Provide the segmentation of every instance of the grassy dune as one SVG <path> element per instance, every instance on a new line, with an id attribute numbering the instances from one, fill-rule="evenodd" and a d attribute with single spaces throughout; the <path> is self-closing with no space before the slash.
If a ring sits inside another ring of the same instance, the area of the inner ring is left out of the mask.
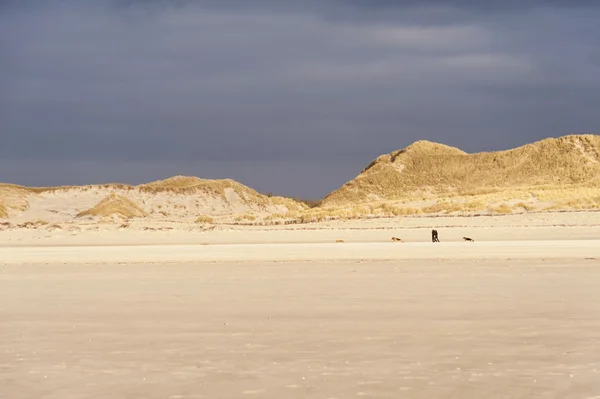
<path id="1" fill-rule="evenodd" d="M 468 154 L 456 148 L 426 141 L 419 141 L 401 150 L 378 157 L 355 178 L 324 198 L 316 209 L 311 210 L 312 214 L 326 213 L 389 215 L 473 213 L 482 212 L 495 213 L 571 209 L 600 209 L 600 135 L 573 135 L 548 139 L 510 150 Z"/>

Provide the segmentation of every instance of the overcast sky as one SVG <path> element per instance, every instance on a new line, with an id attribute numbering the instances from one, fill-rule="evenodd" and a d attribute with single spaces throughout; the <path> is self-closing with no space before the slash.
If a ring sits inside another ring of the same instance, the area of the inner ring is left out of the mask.
<path id="1" fill-rule="evenodd" d="M 471 152 L 506 149 L 544 138 L 574 133 L 600 133 L 600 2 L 577 0 L 225 0 L 0 0 L 0 181 L 29 185 L 51 185 L 120 182 L 136 184 L 180 174 L 211 178 L 231 177 L 262 192 L 320 198 L 353 177 L 376 156 L 402 148 L 419 139 L 441 142 Z"/>

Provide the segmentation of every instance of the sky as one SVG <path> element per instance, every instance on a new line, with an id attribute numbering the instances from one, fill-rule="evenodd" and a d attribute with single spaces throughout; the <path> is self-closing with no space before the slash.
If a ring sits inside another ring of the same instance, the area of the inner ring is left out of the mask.
<path id="1" fill-rule="evenodd" d="M 318 199 L 354 177 L 377 156 L 397 150 L 419 140 L 437 141 L 470 152 L 503 150 L 550 137 L 583 133 L 600 133 L 600 2 L 590 0 L 226 0 L 0 0 L 0 182 L 40 186 L 119 182 L 137 184 L 179 175 L 234 179 L 261 192 Z"/>

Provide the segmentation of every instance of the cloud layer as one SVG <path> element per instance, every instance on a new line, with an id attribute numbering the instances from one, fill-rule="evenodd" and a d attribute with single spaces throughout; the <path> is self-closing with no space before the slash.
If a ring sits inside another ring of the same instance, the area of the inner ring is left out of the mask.
<path id="1" fill-rule="evenodd" d="M 600 96 L 600 8 L 589 1 L 383 1 L 201 1 L 64 1 L 3 2 L 0 8 L 0 130 L 2 136 L 0 181 L 39 185 L 80 183 L 76 170 L 90 164 L 87 181 L 127 181 L 133 183 L 156 179 L 160 169 L 210 178 L 229 176 L 262 190 L 294 195 L 321 196 L 339 186 L 377 155 L 400 148 L 420 139 L 438 141 L 470 151 L 505 149 L 550 136 L 598 131 Z M 231 165 L 240 165 L 244 170 L 232 170 Z"/>

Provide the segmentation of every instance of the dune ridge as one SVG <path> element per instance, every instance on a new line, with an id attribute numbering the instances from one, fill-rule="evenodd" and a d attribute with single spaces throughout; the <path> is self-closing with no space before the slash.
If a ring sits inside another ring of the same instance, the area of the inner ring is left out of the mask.
<path id="1" fill-rule="evenodd" d="M 358 176 L 310 207 L 294 199 L 261 194 L 255 190 L 231 179 L 212 180 L 189 176 L 176 176 L 135 186 L 119 183 L 78 186 L 27 187 L 0 183 L 0 217 L 18 225 L 29 222 L 68 223 L 89 224 L 141 217 L 149 223 L 186 223 L 203 226 L 217 224 L 270 225 L 320 222 L 334 220 L 414 216 L 522 214 L 534 212 L 600 210 L 600 136 L 589 134 L 550 138 L 509 150 L 469 154 L 457 148 L 424 140 L 418 141 L 402 149 L 377 157 Z"/>
<path id="2" fill-rule="evenodd" d="M 329 194 L 319 203 L 319 208 L 336 208 L 372 204 L 403 204 L 407 207 L 415 207 L 415 213 L 437 213 L 436 208 L 447 213 L 464 211 L 493 210 L 488 208 L 501 207 L 498 213 L 509 213 L 514 210 L 517 199 L 522 210 L 541 209 L 600 209 L 600 135 L 573 135 L 546 139 L 509 150 L 469 154 L 459 149 L 442 144 L 425 141 L 418 141 L 403 149 L 379 156 L 372 162 L 355 178 Z"/>
<path id="3" fill-rule="evenodd" d="M 444 145 L 427 141 L 418 141 L 403 149 L 378 157 L 355 178 L 324 198 L 323 205 L 367 202 L 371 199 L 383 200 L 402 199 L 415 193 L 428 192 L 439 194 L 458 192 L 467 195 L 474 191 L 485 189 L 504 189 L 527 188 L 542 186 L 567 186 L 585 184 L 600 184 L 600 135 L 571 135 L 558 138 L 546 139 L 510 150 L 469 154 L 459 149 Z"/>
<path id="4" fill-rule="evenodd" d="M 56 223 L 84 223 L 91 218 L 91 222 L 113 218 L 117 220 L 125 218 L 145 218 L 157 221 L 186 221 L 193 222 L 204 217 L 207 221 L 216 218 L 229 218 L 253 213 L 257 217 L 274 213 L 285 213 L 305 209 L 305 205 L 288 198 L 264 195 L 242 184 L 230 179 L 212 180 L 186 176 L 175 176 L 167 179 L 135 186 L 119 183 L 76 186 L 42 187 L 27 187 L 8 184 L 0 184 L 0 217 L 17 223 L 26 221 L 41 220 Z"/>

